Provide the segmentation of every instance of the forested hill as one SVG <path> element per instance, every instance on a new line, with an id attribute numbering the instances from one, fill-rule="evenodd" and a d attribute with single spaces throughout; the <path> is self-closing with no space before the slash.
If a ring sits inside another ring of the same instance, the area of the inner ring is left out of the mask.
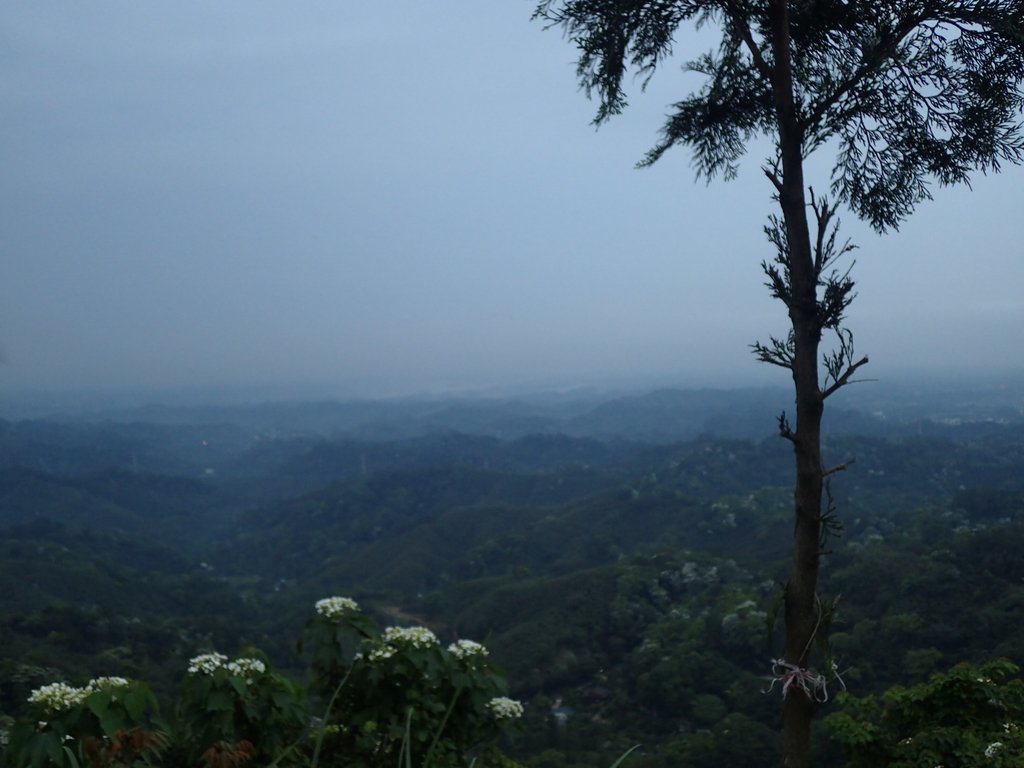
<path id="1" fill-rule="evenodd" d="M 70 450 L 82 445 L 80 425 L 102 426 L 107 433 L 104 448 L 136 453 L 158 429 L 170 448 L 193 439 L 196 428 L 217 439 L 218 449 L 232 449 L 244 435 L 260 434 L 275 439 L 311 435 L 389 441 L 447 432 L 492 436 L 507 439 L 542 433 L 671 443 L 704 435 L 758 439 L 772 433 L 775 415 L 792 407 L 792 392 L 784 386 L 740 389 L 666 389 L 637 393 L 605 393 L 585 390 L 504 397 L 433 397 L 340 401 L 266 402 L 245 405 L 143 405 L 126 408 L 96 400 L 89 409 L 59 402 L 15 401 L 0 411 L 1 449 L 12 439 L 20 452 L 28 450 L 24 434 L 7 435 L 18 422 L 45 420 L 53 431 L 46 439 L 59 438 Z M 1018 423 L 1024 420 L 1024 378 L 989 383 L 919 380 L 907 383 L 869 383 L 847 389 L 831 400 L 825 430 L 840 433 L 898 435 L 906 432 L 996 421 Z"/>
<path id="2" fill-rule="evenodd" d="M 531 766 L 608 765 L 632 743 L 644 743 L 643 766 L 773 766 L 779 699 L 762 693 L 775 654 L 768 621 L 787 569 L 792 494 L 789 445 L 771 434 L 772 417 L 786 405 L 760 393 L 660 393 L 612 400 L 420 403 L 357 404 L 144 411 L 76 419 L 10 420 L 0 423 L 0 710 L 17 714 L 31 688 L 59 678 L 78 683 L 101 674 L 142 677 L 170 697 L 190 655 L 214 649 L 232 653 L 251 643 L 300 676 L 295 644 L 314 600 L 329 594 L 352 595 L 385 623 L 429 623 L 442 637 L 485 640 L 527 707 L 526 729 L 511 750 Z M 832 638 L 847 684 L 859 694 L 911 682 L 963 659 L 1024 658 L 1019 628 L 1024 601 L 1024 429 L 1020 398 L 987 394 L 975 400 L 926 396 L 850 403 L 836 414 L 826 447 L 829 462 L 856 460 L 831 485 L 843 528 L 824 567 L 826 595 L 843 595 Z"/>

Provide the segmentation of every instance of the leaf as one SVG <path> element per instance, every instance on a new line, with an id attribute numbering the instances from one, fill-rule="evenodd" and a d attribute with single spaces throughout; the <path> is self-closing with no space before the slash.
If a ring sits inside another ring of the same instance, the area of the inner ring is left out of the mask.
<path id="1" fill-rule="evenodd" d="M 239 696 L 244 698 L 246 696 L 247 688 L 247 684 L 244 678 L 232 675 L 228 678 L 233 688 Z"/>
<path id="2" fill-rule="evenodd" d="M 62 757 L 60 738 L 54 733 L 49 731 L 33 739 L 31 743 L 30 754 L 31 767 L 36 768 L 45 765 L 48 761 L 60 765 Z"/>
<path id="3" fill-rule="evenodd" d="M 142 692 L 132 690 L 123 695 L 123 699 L 124 707 L 133 723 L 139 723 L 143 719 L 147 701 L 147 696 Z"/>
<path id="4" fill-rule="evenodd" d="M 84 700 L 87 707 L 96 717 L 102 721 L 108 711 L 111 699 L 109 695 L 101 695 L 106 692 L 99 692 L 96 694 L 90 695 Z"/>
<path id="5" fill-rule="evenodd" d="M 46 738 L 42 744 L 43 750 L 51 762 L 56 765 L 63 765 L 63 747 L 61 742 L 55 733 L 50 732 L 46 734 Z M 43 764 L 41 760 L 39 765 Z M 35 758 L 33 762 L 35 765 Z"/>
<path id="6" fill-rule="evenodd" d="M 641 744 L 636 744 L 629 749 L 624 753 L 614 762 L 610 768 L 618 768 L 629 755 L 636 750 L 640 748 Z"/>
<path id="7" fill-rule="evenodd" d="M 206 703 L 206 709 L 209 712 L 224 711 L 231 712 L 234 708 L 234 699 L 227 691 L 219 690 L 215 690 L 210 693 Z"/>
<path id="8" fill-rule="evenodd" d="M 294 701 L 294 697 L 289 692 L 281 690 L 276 690 L 271 693 L 271 698 L 275 706 L 280 709 L 286 709 L 292 705 Z"/>
<path id="9" fill-rule="evenodd" d="M 73 768 L 79 768 L 79 764 L 76 757 L 69 747 L 65 746 L 64 745 L 63 750 L 67 757 L 70 765 Z"/>
<path id="10" fill-rule="evenodd" d="M 126 726 L 125 719 L 121 713 L 116 710 L 107 710 L 99 719 L 101 728 L 105 734 L 110 735 L 115 733 L 120 730 L 124 730 Z"/>

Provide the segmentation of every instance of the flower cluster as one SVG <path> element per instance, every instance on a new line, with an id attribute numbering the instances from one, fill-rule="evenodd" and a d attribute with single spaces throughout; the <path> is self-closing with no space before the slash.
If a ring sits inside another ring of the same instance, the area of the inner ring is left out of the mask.
<path id="1" fill-rule="evenodd" d="M 91 694 L 97 691 L 129 686 L 129 681 L 121 677 L 101 677 L 90 680 L 86 686 L 80 688 L 69 685 L 63 682 L 57 682 L 46 685 L 32 691 L 28 698 L 28 703 L 41 705 L 46 711 L 54 713 L 70 709 L 80 704 Z"/>
<path id="2" fill-rule="evenodd" d="M 214 652 L 215 653 L 202 654 L 191 659 L 187 670 L 189 674 L 199 674 L 212 675 L 219 668 L 223 666 L 228 660 L 226 656 L 222 654 Z"/>
<path id="3" fill-rule="evenodd" d="M 489 653 L 485 646 L 472 640 L 458 640 L 447 647 L 448 652 L 457 658 L 463 660 L 478 656 L 480 657 L 487 656 Z"/>
<path id="4" fill-rule="evenodd" d="M 992 758 L 1003 746 L 1002 742 L 997 741 L 992 743 L 987 746 L 984 752 L 984 756 L 987 758 Z"/>
<path id="5" fill-rule="evenodd" d="M 407 628 L 397 627 L 389 627 L 384 630 L 383 639 L 385 643 L 400 645 L 407 645 L 417 648 L 425 648 L 437 645 L 438 641 L 433 632 L 425 627 L 420 626 Z"/>
<path id="6" fill-rule="evenodd" d="M 365 653 L 360 652 L 355 655 L 355 660 L 365 660 L 372 663 L 385 660 L 391 658 L 397 652 L 395 648 L 389 645 L 380 645 Z"/>
<path id="7" fill-rule="evenodd" d="M 51 712 L 58 712 L 70 709 L 81 703 L 91 692 L 83 688 L 74 687 L 62 682 L 55 682 L 41 687 L 32 691 L 28 698 L 29 703 L 42 705 L 45 710 Z"/>
<path id="8" fill-rule="evenodd" d="M 105 676 L 90 680 L 85 689 L 89 693 L 99 690 L 105 690 L 128 687 L 130 683 L 128 680 L 122 677 L 110 676 Z"/>
<path id="9" fill-rule="evenodd" d="M 241 657 L 225 665 L 229 672 L 233 675 L 244 678 L 248 682 L 252 682 L 254 678 L 266 672 L 266 666 L 261 660 L 253 658 Z"/>
<path id="10" fill-rule="evenodd" d="M 520 702 L 507 697 L 497 697 L 492 699 L 488 702 L 487 706 L 498 720 L 510 720 L 520 718 L 523 714 L 524 710 L 523 706 Z"/>
<path id="11" fill-rule="evenodd" d="M 255 658 L 245 657 L 240 657 L 229 662 L 228 657 L 220 653 L 214 652 L 212 653 L 202 654 L 191 659 L 187 670 L 190 675 L 200 674 L 213 675 L 219 668 L 224 668 L 232 675 L 244 678 L 247 682 L 251 682 L 258 676 L 266 672 L 266 667 L 263 661 Z"/>
<path id="12" fill-rule="evenodd" d="M 319 600 L 315 604 L 316 613 L 330 620 L 338 620 L 347 612 L 354 612 L 358 611 L 358 605 L 355 601 L 347 597 L 333 596 Z"/>

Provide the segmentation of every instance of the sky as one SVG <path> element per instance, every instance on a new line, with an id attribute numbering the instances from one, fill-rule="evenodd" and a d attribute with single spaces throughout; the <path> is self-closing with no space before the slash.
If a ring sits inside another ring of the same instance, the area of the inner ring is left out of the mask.
<path id="1" fill-rule="evenodd" d="M 292 389 L 338 396 L 601 386 L 786 384 L 785 373 L 754 362 L 749 344 L 786 331 L 785 310 L 768 296 L 758 264 L 772 253 L 762 234 L 772 192 L 759 169 L 766 152 L 755 145 L 735 182 L 699 182 L 684 148 L 671 151 L 652 169 L 633 168 L 654 141 L 668 107 L 700 82 L 672 61 L 642 94 L 635 83 L 627 111 L 598 130 L 591 123 L 595 108 L 576 87 L 574 49 L 559 32 L 532 21 L 529 0 L 269 2 L 265 0 L 34 2 L 0 4 L 0 394 L 80 390 L 114 391 L 204 388 Z M 976 178 L 973 188 L 940 188 L 896 234 L 879 237 L 848 214 L 842 230 L 860 245 L 853 274 L 860 293 L 848 315 L 858 351 L 871 355 L 871 377 L 1024 370 L 1024 169 L 1010 167 L 1001 175 Z M 681 60 L 710 48 L 710 40 L 688 33 L 677 41 Z M 828 158 L 814 161 L 810 178 L 827 187 Z"/>

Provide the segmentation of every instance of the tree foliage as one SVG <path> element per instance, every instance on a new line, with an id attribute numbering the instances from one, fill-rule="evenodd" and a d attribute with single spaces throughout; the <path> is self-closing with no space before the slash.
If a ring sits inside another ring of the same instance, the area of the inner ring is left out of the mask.
<path id="1" fill-rule="evenodd" d="M 791 64 L 797 136 L 803 156 L 827 144 L 836 148 L 831 185 L 836 197 L 879 230 L 895 227 L 923 200 L 931 197 L 929 179 L 945 184 L 967 183 L 972 171 L 998 170 L 1003 161 L 1020 162 L 1024 156 L 1019 120 L 1024 98 L 1019 85 L 1024 77 L 1024 3 L 986 0 L 810 0 L 788 3 Z M 631 68 L 646 80 L 673 54 L 678 30 L 685 22 L 717 26 L 722 33 L 717 48 L 687 61 L 685 69 L 704 75 L 703 86 L 672 106 L 658 141 L 640 163 L 649 166 L 676 144 L 691 149 L 698 174 L 733 178 L 750 139 L 761 134 L 776 141 L 776 155 L 768 159 L 766 170 L 776 176 L 782 159 L 773 84 L 780 78 L 772 42 L 776 3 L 745 0 L 658 1 L 648 0 L 544 0 L 536 9 L 537 17 L 562 26 L 580 51 L 578 74 L 586 93 L 600 101 L 595 121 L 600 124 L 627 107 L 624 80 Z"/>
<path id="2" fill-rule="evenodd" d="M 894 768 L 943 765 L 952 768 L 999 768 L 1020 765 L 1024 759 L 1024 682 L 1014 677 L 1019 668 L 1005 659 L 980 665 L 961 664 L 946 673 L 934 675 L 927 681 L 908 688 L 893 687 L 880 696 L 846 697 L 844 710 L 826 717 L 826 725 L 850 757 L 849 768 L 872 768 L 885 765 Z"/>

